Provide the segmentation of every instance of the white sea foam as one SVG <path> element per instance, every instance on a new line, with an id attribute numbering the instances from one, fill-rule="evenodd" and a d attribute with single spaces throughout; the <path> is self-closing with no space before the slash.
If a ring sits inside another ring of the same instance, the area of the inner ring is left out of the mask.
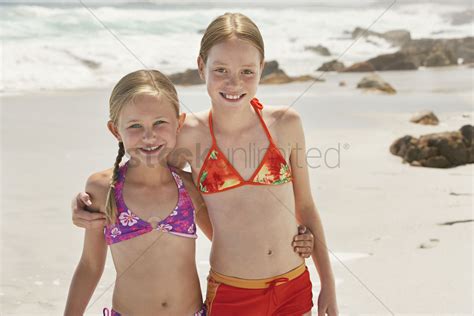
<path id="1" fill-rule="evenodd" d="M 121 5 L 115 6 L 95 5 L 87 8 L 76 6 L 3 5 L 0 15 L 2 71 L 0 90 L 3 94 L 14 93 L 20 91 L 109 87 L 126 73 L 143 67 L 156 68 L 168 74 L 194 67 L 201 37 L 200 31 L 215 17 L 227 11 L 241 12 L 252 18 L 260 28 L 265 40 L 267 60 L 277 59 L 284 70 L 291 75 L 306 74 L 311 72 L 324 62 L 338 57 L 347 64 L 367 59 L 379 54 L 396 51 L 396 47 L 378 38 L 360 39 L 355 44 L 349 33 L 356 27 L 369 27 L 391 3 L 373 5 L 367 4 L 363 7 L 346 7 L 342 2 L 337 6 L 331 3 L 298 2 L 295 6 L 271 5 L 261 0 L 258 5 L 242 7 L 214 7 L 210 1 L 192 6 Z M 452 26 L 448 18 L 449 13 L 462 11 L 466 6 L 433 4 L 407 4 L 403 2 L 389 9 L 370 29 L 381 32 L 396 29 L 408 29 L 414 38 L 429 37 L 435 38 L 473 36 L 472 24 Z M 303 48 L 307 46 L 320 44 L 327 46 L 333 55 L 325 58 Z"/>

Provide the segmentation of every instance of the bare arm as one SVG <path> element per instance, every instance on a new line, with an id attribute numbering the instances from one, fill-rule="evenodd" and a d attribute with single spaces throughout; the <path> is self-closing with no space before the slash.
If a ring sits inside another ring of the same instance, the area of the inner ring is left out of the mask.
<path id="1" fill-rule="evenodd" d="M 107 251 L 107 247 L 103 233 L 103 228 L 91 228 L 85 230 L 83 250 L 81 257 L 73 276 L 70 287 L 64 314 L 65 316 L 83 315 L 89 301 L 99 281 L 104 269 Z M 100 188 L 97 177 L 91 176 L 88 180 L 86 187 L 86 191 L 91 193 L 91 195 L 98 198 L 92 200 L 90 208 L 95 211 L 100 211 L 104 208 L 100 207 L 105 199 L 102 195 L 104 190 Z"/>
<path id="2" fill-rule="evenodd" d="M 318 272 L 321 283 L 321 290 L 318 309 L 327 312 L 330 316 L 338 314 L 335 289 L 335 281 L 329 258 L 328 249 L 320 216 L 312 197 L 306 155 L 305 139 L 301 120 L 298 114 L 294 111 L 290 110 L 285 116 L 285 126 L 290 136 L 293 147 L 290 156 L 290 161 L 293 178 L 293 185 L 295 197 L 296 215 L 298 221 L 309 229 L 314 234 L 314 245 L 312 253 L 312 257 Z"/>
<path id="3" fill-rule="evenodd" d="M 187 172 L 181 170 L 179 171 L 181 176 L 184 181 L 185 186 L 192 200 L 195 210 L 195 215 L 196 223 L 210 241 L 212 242 L 213 230 L 206 205 L 201 195 L 194 184 L 191 174 Z"/>

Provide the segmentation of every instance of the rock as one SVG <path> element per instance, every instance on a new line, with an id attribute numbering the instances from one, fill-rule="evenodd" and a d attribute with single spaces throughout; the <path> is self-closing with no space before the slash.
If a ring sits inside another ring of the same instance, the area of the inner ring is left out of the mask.
<path id="1" fill-rule="evenodd" d="M 397 92 L 396 91 L 391 85 L 384 81 L 381 77 L 376 74 L 372 74 L 365 77 L 357 84 L 357 88 L 364 89 L 380 91 L 386 93 L 390 94 L 394 94 Z"/>
<path id="2" fill-rule="evenodd" d="M 369 63 L 373 66 L 375 70 L 381 71 L 390 70 L 413 70 L 418 68 L 415 62 L 405 53 L 399 51 L 395 53 L 389 54 L 380 55 L 374 58 L 367 60 L 367 63 Z"/>
<path id="3" fill-rule="evenodd" d="M 378 36 L 381 34 L 370 30 L 368 30 L 360 27 L 356 27 L 352 32 L 351 35 L 353 39 L 355 39 L 359 37 L 367 37 L 372 35 L 373 36 Z"/>
<path id="4" fill-rule="evenodd" d="M 396 46 L 401 46 L 411 40 L 411 35 L 409 31 L 405 30 L 394 30 L 383 33 L 379 33 L 374 31 L 367 30 L 359 27 L 356 27 L 352 33 L 352 38 L 364 37 L 373 36 L 377 37 L 382 38 Z"/>
<path id="5" fill-rule="evenodd" d="M 322 64 L 317 70 L 318 71 L 326 71 L 324 72 L 333 71 L 338 71 L 336 72 L 342 71 L 345 67 L 343 63 L 335 59 L 335 60 L 330 61 Z"/>
<path id="6" fill-rule="evenodd" d="M 474 37 L 468 37 L 460 39 L 422 39 L 412 40 L 401 47 L 401 52 L 411 57 L 409 58 L 418 66 L 424 66 L 431 67 L 453 65 L 457 65 L 459 58 L 469 61 L 470 59 L 474 60 Z"/>
<path id="7" fill-rule="evenodd" d="M 371 72 L 375 71 L 375 69 L 372 64 L 371 64 L 367 62 L 358 62 L 360 63 L 356 63 L 348 67 L 343 69 L 342 72 Z"/>
<path id="8" fill-rule="evenodd" d="M 280 71 L 274 72 L 261 78 L 260 83 L 263 84 L 281 84 L 288 83 L 292 82 L 291 78 L 282 70 L 278 70 Z"/>
<path id="9" fill-rule="evenodd" d="M 293 77 L 288 76 L 283 70 L 279 69 L 278 71 L 268 75 L 261 79 L 260 82 L 262 84 L 282 84 L 294 82 L 309 81 L 325 81 L 308 75 Z"/>
<path id="10" fill-rule="evenodd" d="M 187 69 L 185 72 L 172 74 L 168 76 L 169 78 L 173 83 L 173 84 L 186 86 L 189 85 L 194 85 L 203 84 L 204 82 L 200 77 L 197 69 Z"/>
<path id="11" fill-rule="evenodd" d="M 323 81 L 325 80 L 318 79 L 308 75 L 293 77 L 288 76 L 283 70 L 279 68 L 279 65 L 277 61 L 270 61 L 265 63 L 264 68 L 260 82 L 260 83 L 265 84 L 281 84 L 293 82 L 298 81 L 308 81 L 312 80 L 317 81 Z"/>
<path id="12" fill-rule="evenodd" d="M 347 85 L 345 81 L 340 81 L 339 83 L 339 87 L 340 85 L 342 87 Z"/>
<path id="13" fill-rule="evenodd" d="M 430 53 L 424 62 L 425 66 L 430 67 L 448 66 L 450 65 L 457 64 L 457 62 L 453 63 L 450 57 L 452 57 L 452 54 L 450 53 L 440 51 L 436 51 L 431 53 Z"/>
<path id="14" fill-rule="evenodd" d="M 470 163 L 474 163 L 474 147 L 472 141 L 474 137 L 474 127 L 471 125 L 465 125 L 459 131 L 438 133 L 424 135 L 419 138 L 415 138 L 408 135 L 394 141 L 390 147 L 390 152 L 395 155 L 402 157 L 404 162 L 425 167 L 440 168 L 449 168 Z"/>
<path id="15" fill-rule="evenodd" d="M 452 13 L 450 19 L 451 17 L 451 25 L 461 25 L 471 23 L 474 21 L 474 10 L 470 9 L 464 11 Z"/>
<path id="16" fill-rule="evenodd" d="M 424 125 L 437 125 L 439 124 L 439 120 L 436 116 L 432 111 L 424 111 L 422 112 L 417 113 L 410 119 L 410 123 L 411 122 Z"/>
<path id="17" fill-rule="evenodd" d="M 279 65 L 277 61 L 276 60 L 272 60 L 272 61 L 265 62 L 264 67 L 262 74 L 262 78 L 272 73 L 279 71 Z"/>
<path id="18" fill-rule="evenodd" d="M 319 55 L 324 56 L 330 56 L 331 54 L 329 50 L 325 47 L 319 44 L 320 45 L 314 46 L 305 46 L 304 50 L 309 50 L 319 54 Z"/>
<path id="19" fill-rule="evenodd" d="M 432 248 L 438 245 L 439 243 L 439 239 L 433 238 L 432 238 L 428 240 L 430 241 L 425 242 L 421 244 L 420 244 L 419 248 L 422 249 L 427 249 Z"/>
<path id="20" fill-rule="evenodd" d="M 385 39 L 393 44 L 397 46 L 401 46 L 411 40 L 411 35 L 409 31 L 405 30 L 393 30 L 381 34 L 381 37 Z"/>

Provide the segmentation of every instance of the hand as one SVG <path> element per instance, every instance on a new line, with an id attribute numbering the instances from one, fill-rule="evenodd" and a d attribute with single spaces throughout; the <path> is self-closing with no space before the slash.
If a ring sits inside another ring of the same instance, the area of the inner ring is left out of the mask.
<path id="1" fill-rule="evenodd" d="M 322 286 L 318 299 L 318 305 L 317 303 L 318 311 L 318 316 L 326 316 L 324 315 L 333 316 L 338 316 L 339 314 L 338 308 L 337 306 L 335 286 L 333 283 L 331 286 L 326 287 Z"/>
<path id="2" fill-rule="evenodd" d="M 298 227 L 298 235 L 295 236 L 292 243 L 295 252 L 299 254 L 302 258 L 309 258 L 311 255 L 313 251 L 314 247 L 314 237 L 312 233 L 305 226 L 301 225 L 299 226 Z"/>
<path id="3" fill-rule="evenodd" d="M 95 212 L 91 212 L 87 210 L 87 206 L 91 206 L 92 203 L 88 194 L 81 191 L 72 202 L 72 218 L 73 224 L 79 227 L 88 229 L 95 228 L 102 228 L 106 223 L 105 215 L 103 213 Z"/>

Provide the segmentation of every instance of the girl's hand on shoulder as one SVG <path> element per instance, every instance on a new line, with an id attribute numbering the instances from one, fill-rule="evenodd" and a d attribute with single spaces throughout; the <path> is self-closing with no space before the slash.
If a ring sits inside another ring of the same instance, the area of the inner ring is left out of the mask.
<path id="1" fill-rule="evenodd" d="M 103 227 L 106 223 L 105 214 L 97 212 L 90 211 L 86 208 L 91 206 L 92 204 L 90 197 L 86 192 L 80 192 L 72 201 L 72 221 L 74 225 L 80 227 L 88 229 L 99 228 Z"/>

